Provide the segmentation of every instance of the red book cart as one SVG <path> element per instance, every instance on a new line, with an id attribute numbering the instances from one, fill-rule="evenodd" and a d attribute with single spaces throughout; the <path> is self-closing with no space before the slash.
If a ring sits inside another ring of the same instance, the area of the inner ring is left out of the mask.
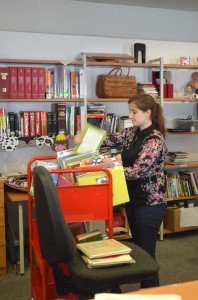
<path id="1" fill-rule="evenodd" d="M 109 227 L 109 237 L 113 238 L 113 219 L 112 196 L 112 179 L 111 174 L 108 169 L 94 167 L 84 168 L 77 168 L 57 169 L 50 172 L 60 174 L 71 173 L 75 174 L 85 172 L 105 172 L 108 178 L 108 182 L 103 184 L 85 185 L 84 186 L 74 185 L 65 187 L 61 186 L 57 186 L 57 189 L 61 206 L 65 219 L 68 223 L 101 220 L 107 220 Z M 50 300 L 59 298 L 56 292 L 53 276 L 51 268 L 41 255 L 38 236 L 37 223 L 34 210 L 34 200 L 30 192 L 34 165 L 38 160 L 43 161 L 49 161 L 56 160 L 56 156 L 39 156 L 31 159 L 28 163 L 28 209 L 29 231 L 30 262 L 31 284 L 31 289 L 32 297 L 36 300 Z M 75 295 L 71 294 L 67 299 L 76 299 Z M 65 268 L 68 273 L 67 267 L 65 264 Z"/>

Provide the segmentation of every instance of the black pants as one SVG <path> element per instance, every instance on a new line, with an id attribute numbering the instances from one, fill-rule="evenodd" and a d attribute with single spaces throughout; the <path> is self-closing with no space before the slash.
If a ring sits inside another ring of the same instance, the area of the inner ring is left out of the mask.
<path id="1" fill-rule="evenodd" d="M 148 206 L 133 206 L 130 202 L 125 204 L 126 212 L 129 225 L 134 243 L 142 248 L 153 257 L 155 258 L 156 244 L 158 233 L 159 228 L 164 217 L 166 209 L 166 204 L 160 204 Z M 146 288 L 150 287 L 159 286 L 159 276 L 158 274 L 150 279 L 141 282 L 141 288 Z"/>

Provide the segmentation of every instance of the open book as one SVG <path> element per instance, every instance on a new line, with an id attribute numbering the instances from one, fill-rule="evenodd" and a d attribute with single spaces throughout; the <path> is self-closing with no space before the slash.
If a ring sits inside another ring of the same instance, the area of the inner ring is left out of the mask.
<path id="1" fill-rule="evenodd" d="M 93 259 L 89 259 L 89 258 L 83 255 L 82 257 L 83 259 L 86 263 L 89 268 L 91 268 L 106 267 L 115 265 L 126 264 L 135 263 L 135 260 L 128 254 L 122 254 L 124 255 L 119 255 L 106 257 Z"/>
<path id="2" fill-rule="evenodd" d="M 132 250 L 132 249 L 118 241 L 114 239 L 109 239 L 107 240 L 96 241 L 90 242 L 77 244 L 77 248 L 90 259 L 100 258 L 105 257 L 124 254 L 129 254 Z"/>
<path id="3" fill-rule="evenodd" d="M 99 149 L 102 143 L 106 136 L 106 131 L 99 128 L 90 124 L 87 124 L 84 128 L 82 132 L 83 137 L 82 142 L 74 147 L 74 153 L 76 154 L 80 154 L 89 152 L 93 152 Z"/>

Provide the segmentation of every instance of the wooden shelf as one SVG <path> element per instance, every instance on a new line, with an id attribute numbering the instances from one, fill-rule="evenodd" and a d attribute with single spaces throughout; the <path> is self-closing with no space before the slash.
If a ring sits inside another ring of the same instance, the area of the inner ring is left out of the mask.
<path id="1" fill-rule="evenodd" d="M 35 103 L 48 102 L 68 102 L 83 102 L 83 99 L 81 98 L 75 98 L 71 99 L 67 98 L 57 98 L 53 99 L 0 99 L 0 102 L 5 102 L 9 103 L 16 102 L 24 102 L 31 103 L 37 102 Z M 88 98 L 88 102 L 98 102 L 96 103 L 103 102 L 128 102 L 128 98 L 114 98 L 116 99 L 108 98 Z"/>
<path id="2" fill-rule="evenodd" d="M 49 64 L 52 65 L 63 64 L 60 61 L 56 60 L 34 59 L 19 59 L 21 58 L 15 59 L 5 59 L 1 58 L 0 61 L 0 63 L 4 63 L 17 64 L 41 64 L 45 65 Z"/>
<path id="3" fill-rule="evenodd" d="M 197 196 L 186 196 L 182 197 L 179 197 L 171 199 L 170 198 L 166 200 L 169 202 L 176 201 L 181 201 L 192 200 L 197 199 Z"/>
<path id="4" fill-rule="evenodd" d="M 189 65 L 175 64 L 164 64 L 164 68 L 168 68 L 181 69 L 198 69 L 198 65 Z"/>
<path id="5" fill-rule="evenodd" d="M 141 68 L 159 68 L 160 66 L 159 64 L 145 63 L 129 63 L 125 62 L 107 61 L 87 61 L 87 66 L 96 66 L 94 67 L 100 66 L 98 67 L 102 66 L 111 67 L 115 66 L 122 67 Z M 68 65 L 82 65 L 83 63 L 81 59 L 77 60 L 76 60 L 69 63 Z"/>
<path id="6" fill-rule="evenodd" d="M 198 102 L 198 98 L 191 98 L 185 97 L 183 98 L 164 98 L 164 102 L 170 103 L 175 102 L 179 102 L 179 103 L 183 102 L 184 103 L 194 103 Z"/>
<path id="7" fill-rule="evenodd" d="M 198 161 L 189 161 L 191 162 L 187 162 L 179 165 L 175 164 L 176 165 L 169 164 L 165 164 L 165 170 L 174 170 L 188 168 L 198 168 Z"/>
<path id="8" fill-rule="evenodd" d="M 189 135 L 198 134 L 198 131 L 191 131 L 193 132 L 189 131 L 176 131 L 174 132 L 167 132 L 167 135 Z"/>

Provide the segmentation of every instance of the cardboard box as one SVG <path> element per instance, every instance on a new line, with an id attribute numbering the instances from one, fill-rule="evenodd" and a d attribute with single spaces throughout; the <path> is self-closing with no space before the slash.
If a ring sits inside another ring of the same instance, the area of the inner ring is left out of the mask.
<path id="1" fill-rule="evenodd" d="M 0 187 L 0 208 L 3 207 L 4 207 L 4 189 L 1 189 Z"/>
<path id="2" fill-rule="evenodd" d="M 174 232 L 177 231 L 182 231 L 186 229 L 193 229 L 198 227 L 196 226 L 186 227 L 182 227 L 180 226 L 181 218 L 181 209 L 179 208 L 167 208 L 166 214 L 164 220 L 164 228 Z M 185 208 L 184 210 L 184 214 L 182 215 L 185 215 L 185 212 L 188 213 L 189 208 Z"/>
<path id="3" fill-rule="evenodd" d="M 167 208 L 166 214 L 164 220 L 164 228 L 172 231 L 176 231 L 180 229 L 180 209 L 178 208 Z"/>
<path id="4" fill-rule="evenodd" d="M 4 245 L 0 246 L 0 268 L 6 267 L 6 247 L 7 246 Z"/>
<path id="5" fill-rule="evenodd" d="M 5 245 L 5 227 L 4 226 L 0 226 L 0 245 Z"/>

